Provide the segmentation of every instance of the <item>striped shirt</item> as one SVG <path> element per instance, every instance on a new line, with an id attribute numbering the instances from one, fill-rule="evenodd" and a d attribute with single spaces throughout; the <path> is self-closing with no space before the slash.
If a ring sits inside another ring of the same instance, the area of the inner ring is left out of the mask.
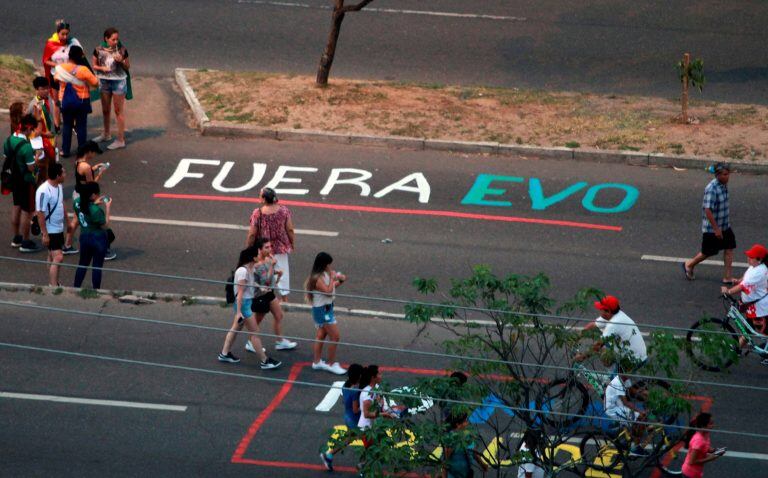
<path id="1" fill-rule="evenodd" d="M 729 215 L 729 198 L 727 186 L 721 183 L 717 179 L 713 179 L 706 187 L 704 193 L 702 207 L 702 233 L 712 233 L 716 232 L 706 216 L 705 209 L 710 209 L 717 225 L 722 230 L 726 230 L 730 228 Z"/>

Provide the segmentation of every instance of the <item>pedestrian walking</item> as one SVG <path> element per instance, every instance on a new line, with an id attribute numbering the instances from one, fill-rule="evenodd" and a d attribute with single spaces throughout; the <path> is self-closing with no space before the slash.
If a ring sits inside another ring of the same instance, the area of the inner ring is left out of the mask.
<path id="1" fill-rule="evenodd" d="M 96 142 L 90 140 L 78 147 L 76 156 L 75 169 L 75 185 L 73 195 L 73 200 L 77 199 L 83 192 L 83 187 L 89 183 L 99 182 L 102 176 L 109 166 L 109 163 L 99 163 L 91 166 L 91 161 L 97 154 L 101 154 L 102 150 Z M 79 225 L 79 219 L 75 216 L 69 222 L 63 250 L 64 255 L 76 254 L 79 251 L 73 245 L 73 237 Z M 116 255 L 112 251 L 108 251 L 104 260 L 112 260 Z"/>
<path id="2" fill-rule="evenodd" d="M 62 116 L 62 157 L 69 157 L 71 151 L 72 131 L 75 127 L 79 147 L 87 142 L 87 117 L 92 111 L 90 99 L 90 87 L 98 86 L 98 81 L 86 59 L 81 46 L 70 46 L 68 61 L 56 66 L 54 77 L 59 83 L 59 99 Z"/>
<path id="3" fill-rule="evenodd" d="M 49 286 L 60 286 L 59 277 L 59 266 L 63 259 L 62 249 L 64 241 L 64 236 L 66 212 L 63 197 L 63 189 L 62 185 L 66 177 L 62 164 L 54 163 L 48 167 L 47 180 L 36 190 L 36 212 L 41 230 L 42 242 L 49 250 L 48 260 L 50 264 L 49 279 Z"/>
<path id="4" fill-rule="evenodd" d="M 83 283 L 88 266 L 92 264 L 92 283 L 93 289 L 99 289 L 101 286 L 103 262 L 108 246 L 107 228 L 109 224 L 112 201 L 108 196 L 100 196 L 100 189 L 99 184 L 94 182 L 85 185 L 80 196 L 73 203 L 73 208 L 78 219 L 81 230 L 80 237 L 80 253 L 79 264 L 75 274 L 74 287 L 79 288 Z M 104 204 L 104 210 L 99 206 Z"/>
<path id="5" fill-rule="evenodd" d="M 234 305 L 235 315 L 231 328 L 227 334 L 221 351 L 218 356 L 218 361 L 238 364 L 241 360 L 231 353 L 231 348 L 237 334 L 245 326 L 251 333 L 248 337 L 247 343 L 251 344 L 255 353 L 259 356 L 261 369 L 267 370 L 279 367 L 282 363 L 267 356 L 262 346 L 261 340 L 257 334 L 259 330 L 259 325 L 254 317 L 253 309 L 253 300 L 256 287 L 254 276 L 254 271 L 259 255 L 259 249 L 253 246 L 241 251 L 234 275 L 236 298 Z"/>
<path id="6" fill-rule="evenodd" d="M 275 191 L 270 188 L 263 188 L 259 194 L 264 204 L 253 211 L 250 220 L 250 226 L 246 242 L 246 247 L 253 245 L 257 238 L 266 238 L 271 242 L 278 269 L 282 271 L 282 275 L 278 284 L 277 290 L 281 301 L 286 303 L 290 287 L 290 277 L 288 255 L 295 250 L 295 234 L 291 211 L 286 207 L 278 204 L 278 198 Z"/>
<path id="7" fill-rule="evenodd" d="M 359 387 L 361 377 L 364 367 L 357 363 L 352 363 L 347 370 L 347 380 L 344 382 L 342 390 L 342 397 L 344 409 L 344 422 L 347 429 L 347 437 L 342 444 L 319 454 L 322 462 L 328 471 L 333 471 L 333 460 L 334 456 L 345 448 L 355 437 L 355 432 L 358 428 L 358 424 L 360 416 L 360 410 L 359 397 L 361 391 Z"/>
<path id="8" fill-rule="evenodd" d="M 55 22 L 55 32 L 47 39 L 44 49 L 42 59 L 42 63 L 44 70 L 44 75 L 48 80 L 53 91 L 54 103 L 54 122 L 57 127 L 61 127 L 61 118 L 59 92 L 60 86 L 54 75 L 54 71 L 57 66 L 67 62 L 69 58 L 69 51 L 71 47 L 76 46 L 83 48 L 80 43 L 71 33 L 70 23 L 60 19 Z"/>
<path id="9" fill-rule="evenodd" d="M 688 446 L 688 453 L 682 467 L 682 473 L 685 478 L 703 478 L 703 468 L 706 463 L 716 460 L 721 457 L 726 453 L 726 448 L 711 449 L 710 432 L 714 425 L 711 413 L 700 413 L 694 420 L 694 426 L 698 429 L 690 440 Z"/>
<path id="10" fill-rule="evenodd" d="M 111 114 L 113 104 L 117 128 L 117 139 L 106 147 L 110 150 L 125 148 L 125 101 L 133 96 L 129 94 L 129 77 L 130 63 L 128 51 L 119 39 L 119 32 L 115 27 L 105 29 L 101 44 L 94 50 L 92 59 L 93 67 L 100 82 L 100 93 L 103 116 L 103 130 L 102 134 L 93 139 L 97 142 L 104 142 L 112 140 L 111 129 Z"/>
<path id="11" fill-rule="evenodd" d="M 694 268 L 704 260 L 723 251 L 724 265 L 722 284 L 731 285 L 735 282 L 732 275 L 732 268 L 733 252 L 736 247 L 736 242 L 729 218 L 729 192 L 727 187 L 730 177 L 730 166 L 725 163 L 717 163 L 712 168 L 715 178 L 705 187 L 702 205 L 702 219 L 701 223 L 702 237 L 701 250 L 693 258 L 686 261 L 682 265 L 685 279 L 694 280 Z"/>
<path id="12" fill-rule="evenodd" d="M 283 272 L 277 268 L 277 262 L 272 253 L 272 246 L 270 241 L 264 238 L 258 238 L 253 246 L 258 250 L 258 259 L 253 271 L 257 288 L 253 302 L 253 310 L 256 316 L 256 322 L 260 325 L 267 313 L 271 313 L 274 319 L 273 330 L 276 337 L 275 348 L 279 350 L 289 350 L 297 348 L 297 343 L 284 338 L 282 332 L 283 311 L 274 291 Z M 256 352 L 250 342 L 246 344 L 246 351 Z"/>
<path id="13" fill-rule="evenodd" d="M 327 252 L 319 252 L 315 258 L 310 275 L 306 279 L 304 286 L 308 300 L 312 306 L 311 314 L 316 328 L 316 340 L 313 345 L 313 370 L 326 370 L 339 376 L 347 372 L 336 359 L 337 346 L 340 336 L 334 313 L 335 289 L 346 281 L 346 276 L 332 269 L 333 258 Z M 325 340 L 328 340 L 327 357 L 327 362 L 322 359 L 322 351 Z"/>
<path id="14" fill-rule="evenodd" d="M 24 115 L 17 120 L 12 121 L 16 130 L 6 139 L 3 145 L 3 154 L 11 163 L 11 186 L 13 201 L 13 205 L 11 213 L 11 227 L 13 235 L 10 247 L 19 248 L 20 252 L 27 253 L 36 252 L 40 249 L 35 242 L 30 239 L 30 229 L 35 207 L 36 170 L 42 157 L 40 152 L 35 152 L 29 140 L 37 127 L 37 121 L 33 115 Z M 13 112 L 23 112 L 23 105 L 19 103 L 12 105 Z"/>

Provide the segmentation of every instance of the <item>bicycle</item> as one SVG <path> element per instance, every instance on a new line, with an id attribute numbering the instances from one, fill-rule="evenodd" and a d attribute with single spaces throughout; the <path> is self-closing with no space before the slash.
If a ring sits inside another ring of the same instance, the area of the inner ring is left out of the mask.
<path id="1" fill-rule="evenodd" d="M 579 363 L 575 363 L 567 377 L 558 379 L 549 383 L 536 400 L 537 409 L 544 411 L 542 420 L 548 425 L 560 428 L 566 428 L 574 425 L 584 417 L 590 403 L 589 391 L 582 379 L 593 389 L 598 396 L 599 400 L 603 400 L 605 388 L 609 382 L 611 377 L 609 373 L 603 373 L 590 369 Z M 669 383 L 661 379 L 641 379 L 631 386 L 631 393 L 641 401 L 645 401 L 649 390 L 657 387 L 667 391 L 671 388 Z M 669 416 L 665 422 L 670 423 L 676 420 L 677 416 Z M 558 413 L 546 413 L 547 410 Z"/>
<path id="2" fill-rule="evenodd" d="M 699 320 L 692 325 L 686 336 L 686 352 L 693 362 L 700 368 L 707 371 L 718 372 L 733 365 L 741 354 L 741 348 L 739 344 L 739 337 L 745 339 L 748 351 L 754 352 L 765 361 L 768 357 L 768 336 L 762 333 L 765 329 L 765 323 L 763 323 L 760 331 L 756 330 L 744 316 L 739 309 L 739 301 L 727 294 L 721 294 L 726 311 L 724 319 L 706 318 Z"/>
<path id="3" fill-rule="evenodd" d="M 633 443 L 630 428 L 623 424 L 614 436 L 610 433 L 594 432 L 586 434 L 580 443 L 579 447 L 582 457 L 590 463 L 590 467 L 607 474 L 621 474 L 621 476 L 634 476 L 637 471 L 653 466 L 670 476 L 681 476 L 685 456 L 682 450 L 685 445 L 684 434 L 676 429 L 676 434 L 668 432 L 664 422 L 647 426 L 643 443 L 644 450 L 650 447 L 651 452 L 646 455 L 637 455 L 630 452 Z M 630 472 L 630 467 L 635 469 Z"/>

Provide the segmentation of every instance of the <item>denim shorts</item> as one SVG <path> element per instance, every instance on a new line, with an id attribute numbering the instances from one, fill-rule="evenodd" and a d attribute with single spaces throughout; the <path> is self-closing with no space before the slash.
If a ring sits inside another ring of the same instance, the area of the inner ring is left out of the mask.
<path id="1" fill-rule="evenodd" d="M 252 299 L 243 299 L 242 303 L 241 312 L 244 318 L 250 318 L 253 314 L 251 306 L 252 306 Z M 237 313 L 237 299 L 233 305 L 234 312 Z"/>
<path id="2" fill-rule="evenodd" d="M 333 303 L 322 306 L 312 307 L 312 317 L 314 321 L 315 325 L 318 329 L 326 325 L 332 325 L 337 323 L 335 318 L 334 311 Z"/>
<path id="3" fill-rule="evenodd" d="M 115 94 L 118 95 L 125 95 L 127 90 L 127 83 L 126 79 L 100 79 L 100 88 L 102 92 Z"/>

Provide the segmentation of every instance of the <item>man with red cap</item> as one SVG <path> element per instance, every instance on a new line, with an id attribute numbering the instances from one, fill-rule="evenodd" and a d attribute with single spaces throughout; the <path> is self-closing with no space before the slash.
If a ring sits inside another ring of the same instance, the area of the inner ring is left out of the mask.
<path id="1" fill-rule="evenodd" d="M 627 361 L 640 365 L 647 361 L 647 351 L 645 342 L 635 322 L 621 310 L 619 301 L 616 297 L 608 295 L 593 304 L 600 313 L 600 317 L 595 320 L 594 325 L 590 324 L 587 328 L 597 326 L 602 332 L 602 337 L 593 346 L 591 352 L 577 354 L 575 360 L 581 362 L 594 353 L 598 353 L 605 344 L 612 348 L 616 354 L 616 362 L 621 363 Z"/>
<path id="2" fill-rule="evenodd" d="M 756 331 L 764 334 L 768 317 L 768 265 L 768 249 L 761 244 L 755 244 L 745 252 L 749 267 L 740 281 L 732 287 L 722 286 L 720 291 L 725 294 L 741 294 L 741 301 L 745 311 L 744 315 L 751 321 Z M 742 347 L 746 347 L 746 340 L 740 336 L 739 341 Z M 768 357 L 761 362 L 764 365 L 768 365 Z"/>

